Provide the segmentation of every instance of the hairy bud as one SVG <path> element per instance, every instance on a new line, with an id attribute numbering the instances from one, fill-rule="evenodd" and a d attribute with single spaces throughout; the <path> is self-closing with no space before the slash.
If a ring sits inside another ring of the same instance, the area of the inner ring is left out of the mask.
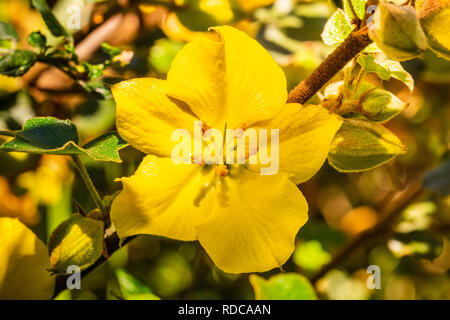
<path id="1" fill-rule="evenodd" d="M 414 8 L 410 6 L 398 6 L 381 0 L 374 15 L 374 21 L 369 30 L 369 37 L 392 59 L 401 61 L 413 58 L 425 51 L 427 47 L 427 43 L 425 35 L 421 27 Z"/>
<path id="2" fill-rule="evenodd" d="M 418 11 L 418 18 L 427 38 L 430 48 L 440 56 L 450 60 L 450 37 L 449 33 L 450 29 L 450 0 L 424 0 L 416 3 L 416 7 Z"/>
<path id="3" fill-rule="evenodd" d="M 85 217 L 80 214 L 73 214 L 70 218 L 64 221 L 53 231 L 48 240 L 48 247 L 50 258 L 50 267 L 49 271 L 56 274 L 64 274 L 70 265 L 76 265 L 82 270 L 86 269 L 90 266 L 102 255 L 103 249 L 104 222 L 89 217 Z"/>

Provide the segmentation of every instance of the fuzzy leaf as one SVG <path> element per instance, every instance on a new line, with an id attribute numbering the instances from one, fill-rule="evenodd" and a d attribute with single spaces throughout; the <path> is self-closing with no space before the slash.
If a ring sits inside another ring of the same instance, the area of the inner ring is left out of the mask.
<path id="1" fill-rule="evenodd" d="M 382 125 L 362 120 L 350 119 L 346 119 L 336 135 L 332 143 L 328 158 L 329 163 L 337 170 L 341 172 L 357 172 L 369 170 L 381 165 L 389 161 L 399 154 L 406 152 L 406 148 L 396 136 Z"/>
<path id="2" fill-rule="evenodd" d="M 412 93 L 414 87 L 414 81 L 411 75 L 403 69 L 402 65 L 397 61 L 391 60 L 387 60 L 382 63 L 378 62 L 373 55 L 359 55 L 357 59 L 357 63 L 368 72 L 376 73 L 379 78 L 386 81 L 392 77 L 400 81 L 406 85 Z"/>
<path id="3" fill-rule="evenodd" d="M 110 132 L 112 133 L 107 133 L 95 139 L 83 146 L 83 149 L 86 151 L 87 155 L 97 160 L 104 161 L 117 162 L 121 162 L 121 160 L 118 151 L 122 149 L 128 145 L 118 134 L 117 132 Z"/>
<path id="4" fill-rule="evenodd" d="M 367 2 L 367 0 L 344 0 L 343 4 L 345 12 L 351 19 L 355 18 L 351 9 L 350 5 L 352 5 L 357 17 L 362 20 L 364 18 L 365 14 L 365 6 Z"/>
<path id="5" fill-rule="evenodd" d="M 10 141 L 1 146 L 0 150 L 8 152 L 23 152 L 35 154 L 75 155 L 85 155 L 99 161 L 121 162 L 118 151 L 127 146 L 127 143 L 115 132 L 105 134 L 88 143 L 81 148 L 78 144 L 79 140 L 76 126 L 69 120 L 61 120 L 51 117 L 37 117 L 27 121 L 21 131 L 16 132 L 16 137 Z"/>
<path id="6" fill-rule="evenodd" d="M 346 37 L 351 33 L 353 27 L 349 18 L 342 9 L 338 9 L 329 19 L 326 23 L 323 31 L 321 35 L 323 42 L 328 45 L 334 45 L 343 42 Z"/>
<path id="7" fill-rule="evenodd" d="M 267 280 L 255 274 L 250 275 L 250 282 L 254 290 L 256 300 L 316 300 L 317 298 L 313 287 L 306 277 L 295 273 L 284 273 L 273 276 Z"/>
<path id="8" fill-rule="evenodd" d="M 36 62 L 37 56 L 34 52 L 26 50 L 16 50 L 11 53 L 1 56 L 0 57 L 0 74 L 8 76 L 16 77 L 21 76 L 29 70 L 31 66 Z"/>

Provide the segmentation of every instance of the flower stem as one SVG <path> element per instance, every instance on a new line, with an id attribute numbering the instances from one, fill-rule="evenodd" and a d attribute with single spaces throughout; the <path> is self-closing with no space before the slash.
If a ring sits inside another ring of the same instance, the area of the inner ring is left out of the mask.
<path id="1" fill-rule="evenodd" d="M 292 90 L 289 92 L 287 103 L 298 103 L 303 104 L 311 98 L 349 62 L 372 42 L 369 37 L 367 28 L 363 28 L 363 29 L 353 32 L 319 65 L 312 73 Z"/>
<path id="2" fill-rule="evenodd" d="M 102 213 L 102 214 L 105 219 L 108 215 L 107 209 L 106 208 L 99 193 L 95 187 L 84 165 L 81 160 L 79 155 L 73 155 L 72 158 L 74 162 L 77 169 L 86 185 L 95 203 Z"/>

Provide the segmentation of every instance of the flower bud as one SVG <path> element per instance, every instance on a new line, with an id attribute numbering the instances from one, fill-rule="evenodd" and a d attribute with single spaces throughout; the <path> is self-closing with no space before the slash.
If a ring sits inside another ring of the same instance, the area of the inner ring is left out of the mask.
<path id="1" fill-rule="evenodd" d="M 103 249 L 104 222 L 87 217 L 85 217 L 80 214 L 73 214 L 70 218 L 64 221 L 53 231 L 48 240 L 48 247 L 50 259 L 50 267 L 49 271 L 56 274 L 65 274 L 69 265 L 76 265 L 82 270 L 86 269 L 90 266 L 102 255 Z"/>
<path id="2" fill-rule="evenodd" d="M 399 113 L 408 105 L 396 97 L 396 96 L 389 92 L 381 89 L 377 89 L 369 92 L 362 102 L 362 114 L 369 119 L 376 122 L 384 122 L 389 120 L 395 116 Z"/>
<path id="3" fill-rule="evenodd" d="M 418 18 L 427 38 L 430 48 L 440 56 L 450 60 L 450 38 L 449 34 L 450 28 L 450 0 L 424 0 L 417 3 L 416 7 L 418 11 Z"/>
<path id="4" fill-rule="evenodd" d="M 399 6 L 384 1 L 380 1 L 377 9 L 374 15 L 374 21 L 369 30 L 369 35 L 372 40 L 376 42 L 377 46 L 385 52 L 390 58 L 398 61 L 412 59 L 427 49 L 427 43 L 425 35 L 421 27 L 414 8 L 410 6 Z"/>

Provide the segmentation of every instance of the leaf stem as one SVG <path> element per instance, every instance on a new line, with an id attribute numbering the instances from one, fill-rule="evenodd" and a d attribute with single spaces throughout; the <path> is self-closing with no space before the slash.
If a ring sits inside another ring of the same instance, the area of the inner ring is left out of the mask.
<path id="1" fill-rule="evenodd" d="M 72 158 L 78 171 L 80 174 L 90 193 L 93 199 L 97 206 L 100 210 L 102 213 L 104 219 L 108 216 L 108 212 L 99 193 L 95 187 L 86 169 L 86 168 L 82 162 L 80 156 L 78 155 L 73 155 Z"/>
<path id="2" fill-rule="evenodd" d="M 0 136 L 16 137 L 14 136 L 16 136 L 15 132 L 11 131 L 4 130 L 0 130 Z"/>

